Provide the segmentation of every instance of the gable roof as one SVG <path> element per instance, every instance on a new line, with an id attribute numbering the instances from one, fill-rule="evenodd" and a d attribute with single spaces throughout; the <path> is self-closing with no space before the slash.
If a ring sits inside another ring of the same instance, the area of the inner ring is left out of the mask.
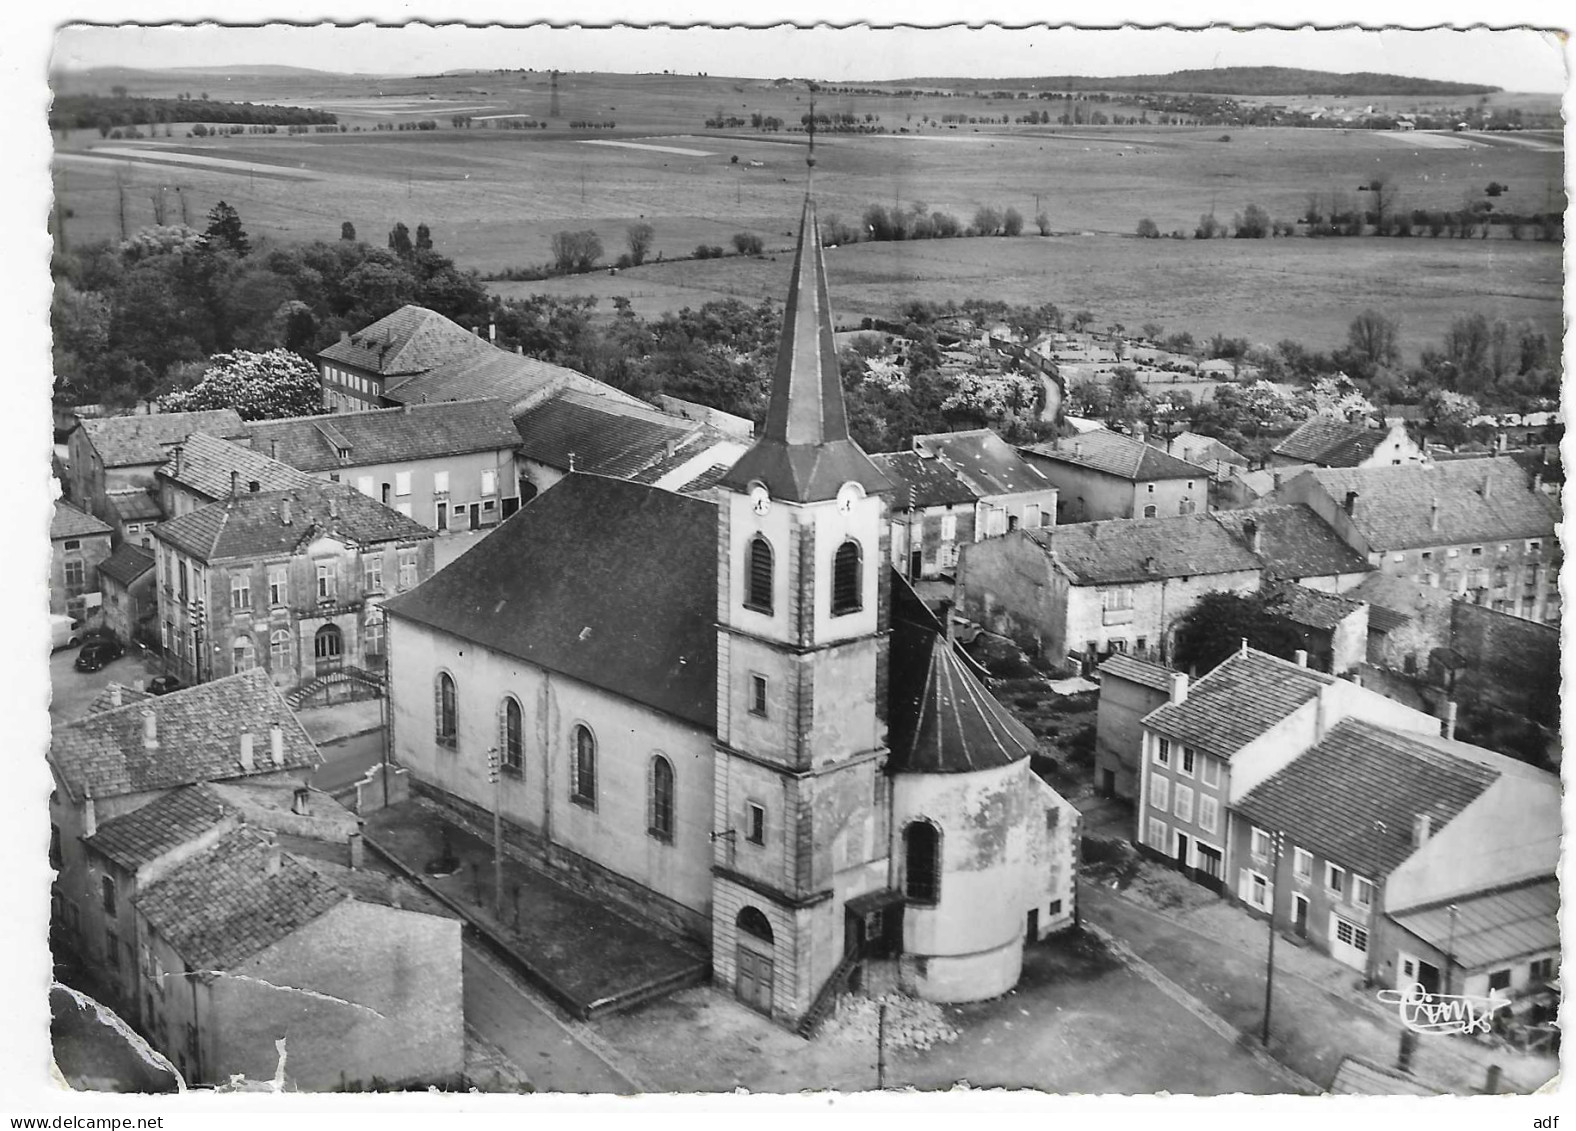
<path id="1" fill-rule="evenodd" d="M 1468 759 L 1448 756 L 1406 734 L 1350 717 L 1333 727 L 1323 739 L 1251 790 L 1235 808 L 1260 827 L 1287 832 L 1292 841 L 1374 881 L 1383 878 L 1417 851 L 1412 839 L 1414 817 L 1428 813 L 1437 832 L 1496 781 L 1498 772 Z"/>
<path id="2" fill-rule="evenodd" d="M 133 902 L 153 929 L 195 970 L 221 972 L 229 969 L 314 921 L 350 897 L 349 893 L 276 846 L 263 832 L 243 826 L 230 832 L 209 847 L 142 890 Z M 277 852 L 277 869 L 270 875 L 270 856 Z"/>
<path id="3" fill-rule="evenodd" d="M 1172 685 L 1172 677 L 1177 673 L 1165 665 L 1142 660 L 1124 653 L 1115 653 L 1097 668 L 1104 675 L 1111 675 L 1169 695 Z"/>
<path id="4" fill-rule="evenodd" d="M 1256 506 L 1252 509 L 1211 512 L 1211 517 L 1246 545 L 1251 545 L 1250 522 L 1255 525 L 1259 534 L 1259 555 L 1269 578 L 1296 579 L 1368 572 L 1376 568 L 1341 538 L 1339 534 L 1310 507 L 1299 504 Z"/>
<path id="5" fill-rule="evenodd" d="M 717 508 L 711 502 L 626 481 L 576 473 L 559 480 L 467 553 L 414 589 L 385 601 L 387 615 L 408 620 L 560 673 L 706 728 L 714 727 L 716 694 Z"/>
<path id="6" fill-rule="evenodd" d="M 236 410 L 227 408 L 192 412 L 160 413 L 82 419 L 80 426 L 93 445 L 105 467 L 115 467 L 162 463 L 169 458 L 169 449 L 199 431 L 224 438 L 243 438 L 247 433 Z"/>
<path id="7" fill-rule="evenodd" d="M 323 360 L 348 365 L 384 376 L 419 373 L 457 357 L 475 355 L 494 350 L 492 345 L 441 314 L 416 305 L 407 305 L 332 344 L 318 355 Z"/>
<path id="8" fill-rule="evenodd" d="M 150 489 L 109 490 L 106 494 L 107 503 L 121 522 L 163 518 L 163 512 L 156 497 Z"/>
<path id="9" fill-rule="evenodd" d="M 1183 431 L 1171 439 L 1171 454 L 1187 462 L 1198 463 L 1203 460 L 1218 461 L 1247 468 L 1249 462 L 1247 457 L 1228 446 L 1217 438 L 1187 431 Z"/>
<path id="10" fill-rule="evenodd" d="M 150 692 L 112 682 L 99 691 L 81 712 L 79 717 L 83 717 L 130 704 L 156 698 Z M 114 702 L 118 691 L 120 703 Z"/>
<path id="11" fill-rule="evenodd" d="M 1335 682 L 1337 678 L 1251 648 L 1237 652 L 1190 686 L 1185 701 L 1163 704 L 1144 718 L 1143 725 L 1179 742 L 1203 748 L 1213 755 L 1226 759 L 1306 703 L 1317 697 L 1321 686 Z"/>
<path id="12" fill-rule="evenodd" d="M 1339 595 L 1315 590 L 1303 585 L 1285 582 L 1265 584 L 1263 591 L 1267 599 L 1266 606 L 1267 610 L 1300 626 L 1321 630 L 1332 630 L 1348 617 L 1362 609 L 1364 603 Z"/>
<path id="13" fill-rule="evenodd" d="M 873 454 L 870 460 L 896 486 L 889 503 L 894 510 L 970 504 L 976 501 L 978 494 L 942 459 L 916 451 Z"/>
<path id="14" fill-rule="evenodd" d="M 205 562 L 294 552 L 316 538 L 330 536 L 358 545 L 434 538 L 436 532 L 344 484 L 329 483 L 309 477 L 301 486 L 289 490 L 248 493 L 226 498 L 160 524 L 154 531 L 155 538 Z M 289 522 L 284 521 L 288 502 Z"/>
<path id="15" fill-rule="evenodd" d="M 382 397 L 400 404 L 434 403 L 447 400 L 498 399 L 513 407 L 556 391 L 571 389 L 619 403 L 639 405 L 643 402 L 607 384 L 568 368 L 492 347 L 484 342 L 485 352 L 463 355 L 436 365 L 429 370 L 393 381 L 382 390 Z"/>
<path id="16" fill-rule="evenodd" d="M 151 551 L 128 542 L 115 549 L 110 556 L 98 565 L 100 577 L 106 577 L 128 587 L 155 567 L 155 560 Z"/>
<path id="17" fill-rule="evenodd" d="M 209 500 L 223 499 L 231 494 L 233 472 L 235 489 L 240 492 L 249 492 L 251 483 L 258 482 L 262 491 L 277 491 L 316 483 L 306 472 L 265 454 L 266 449 L 248 447 L 201 432 L 192 434 L 180 447 L 179 459 L 173 457 L 155 474 Z"/>
<path id="18" fill-rule="evenodd" d="M 67 790 L 75 799 L 90 794 L 100 798 L 171 788 L 197 782 L 249 776 L 240 766 L 240 734 L 254 734 L 255 774 L 316 767 L 321 756 L 265 670 L 254 669 L 177 692 L 134 702 L 54 727 L 47 757 Z M 284 764 L 275 765 L 271 757 L 271 727 L 282 727 Z M 144 712 L 154 715 L 158 746 L 150 751 L 144 747 Z"/>
<path id="19" fill-rule="evenodd" d="M 1338 505 L 1343 505 L 1348 492 L 1356 492 L 1351 518 L 1354 526 L 1375 551 L 1508 539 L 1553 537 L 1560 506 L 1542 491 L 1533 491 L 1526 473 L 1513 461 L 1495 457 L 1414 465 L 1344 469 L 1309 469 L 1281 488 L 1285 492 L 1309 477 Z M 1437 530 L 1431 516 L 1437 500 Z"/>
<path id="20" fill-rule="evenodd" d="M 1388 435 L 1388 430 L 1368 428 L 1364 425 L 1326 416 L 1317 415 L 1309 418 L 1273 449 L 1275 454 L 1329 467 L 1352 467 L 1369 458 Z"/>
<path id="21" fill-rule="evenodd" d="M 1051 554 L 1056 564 L 1077 585 L 1121 584 L 1157 580 L 1161 578 L 1210 575 L 1261 569 L 1259 559 L 1206 513 L 1150 519 L 1106 520 L 1019 531 Z"/>
<path id="22" fill-rule="evenodd" d="M 1448 610 L 1454 598 L 1448 590 L 1418 584 L 1413 579 L 1375 571 L 1346 593 L 1348 597 L 1369 603 L 1369 632 L 1389 632 L 1406 623 L 1414 617 L 1430 610 Z"/>
<path id="23" fill-rule="evenodd" d="M 113 530 L 108 524 L 62 499 L 55 502 L 50 524 L 50 536 L 52 540 L 110 534 Z"/>
<path id="24" fill-rule="evenodd" d="M 207 785 L 200 783 L 179 788 L 137 809 L 100 823 L 95 834 L 83 840 L 85 845 L 133 872 L 221 823 L 235 812 Z"/>
<path id="25" fill-rule="evenodd" d="M 403 407 L 257 421 L 247 425 L 255 448 L 307 473 L 350 467 L 428 459 L 515 448 L 520 441 L 504 402 L 490 399 L 410 404 Z M 340 448 L 348 449 L 347 459 L 340 460 Z"/>
<path id="26" fill-rule="evenodd" d="M 1446 953 L 1452 953 L 1464 969 L 1473 970 L 1560 948 L 1560 893 L 1557 877 L 1548 876 L 1399 913 L 1392 917 L 1399 926 Z"/>
<path id="27" fill-rule="evenodd" d="M 917 436 L 912 440 L 916 450 L 930 452 L 947 462 L 959 476 L 981 496 L 1003 495 L 1029 491 L 1051 490 L 1056 486 L 1037 468 L 990 429 L 973 430 Z"/>
<path id="28" fill-rule="evenodd" d="M 566 471 L 572 466 L 577 472 L 631 479 L 637 472 L 664 459 L 670 451 L 705 429 L 703 424 L 666 415 L 655 409 L 625 405 L 573 391 L 559 392 L 525 410 L 514 419 L 519 456 Z"/>
<path id="29" fill-rule="evenodd" d="M 1140 440 L 1103 428 L 1074 436 L 1019 448 L 1025 456 L 1073 465 L 1136 482 L 1153 480 L 1208 478 L 1208 469 L 1178 458 Z"/>

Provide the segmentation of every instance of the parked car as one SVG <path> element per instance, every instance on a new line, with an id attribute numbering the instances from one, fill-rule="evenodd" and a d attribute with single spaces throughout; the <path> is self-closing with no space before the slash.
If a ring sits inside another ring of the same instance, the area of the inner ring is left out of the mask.
<path id="1" fill-rule="evenodd" d="M 50 614 L 52 651 L 77 645 L 82 639 L 82 621 L 62 614 Z"/>
<path id="2" fill-rule="evenodd" d="M 125 649 L 114 636 L 102 637 L 90 638 L 83 646 L 73 667 L 80 672 L 97 672 L 109 663 L 123 655 Z"/>
<path id="3" fill-rule="evenodd" d="M 153 678 L 147 686 L 149 693 L 156 696 L 160 696 L 180 690 L 184 687 L 175 676 L 164 675 Z"/>

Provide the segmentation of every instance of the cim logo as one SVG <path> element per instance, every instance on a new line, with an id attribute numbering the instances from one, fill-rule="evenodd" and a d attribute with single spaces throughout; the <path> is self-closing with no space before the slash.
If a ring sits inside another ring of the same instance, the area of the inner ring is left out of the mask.
<path id="1" fill-rule="evenodd" d="M 1397 1005 L 1401 1022 L 1413 1032 L 1430 1035 L 1452 1033 L 1490 1032 L 1494 1012 L 1508 1006 L 1511 1002 L 1501 998 L 1430 994 L 1420 984 L 1414 983 L 1404 991 L 1382 990 L 1377 994 L 1379 1001 Z"/>

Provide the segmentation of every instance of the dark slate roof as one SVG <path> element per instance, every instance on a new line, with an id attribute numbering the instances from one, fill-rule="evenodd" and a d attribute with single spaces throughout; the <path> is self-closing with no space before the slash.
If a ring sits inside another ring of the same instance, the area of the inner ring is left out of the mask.
<path id="1" fill-rule="evenodd" d="M 1516 959 L 1560 948 L 1560 895 L 1557 877 L 1546 877 L 1395 914 L 1393 918 L 1398 925 L 1441 951 L 1452 952 L 1464 968 L 1470 970 L 1506 964 Z"/>
<path id="2" fill-rule="evenodd" d="M 53 728 L 48 758 L 69 793 L 78 799 L 88 791 L 100 798 L 246 776 L 239 763 L 241 733 L 254 734 L 255 773 L 313 768 L 321 761 L 315 746 L 264 669 L 255 669 L 166 695 L 149 698 L 97 713 Z M 144 710 L 154 713 L 159 746 L 151 751 L 144 748 Z M 283 728 L 284 766 L 275 766 L 271 757 L 271 726 Z"/>
<path id="3" fill-rule="evenodd" d="M 318 356 L 323 360 L 350 365 L 365 371 L 386 375 L 420 373 L 451 359 L 494 351 L 493 346 L 446 317 L 420 306 L 407 305 L 323 350 Z"/>
<path id="4" fill-rule="evenodd" d="M 889 500 L 893 510 L 971 504 L 978 498 L 975 491 L 942 459 L 916 451 L 872 454 L 872 462 L 896 487 Z"/>
<path id="5" fill-rule="evenodd" d="M 1165 665 L 1142 660 L 1122 653 L 1116 653 L 1098 667 L 1101 673 L 1115 676 L 1169 695 L 1172 683 L 1173 670 Z"/>
<path id="6" fill-rule="evenodd" d="M 56 500 L 50 524 L 50 536 L 52 540 L 111 534 L 111 527 L 94 516 L 83 511 L 64 500 Z"/>
<path id="7" fill-rule="evenodd" d="M 736 490 L 747 490 L 752 482 L 758 481 L 766 485 L 772 497 L 800 503 L 834 498 L 845 482 L 856 482 L 869 494 L 890 491 L 892 484 L 870 460 L 869 456 L 850 438 L 814 445 L 791 446 L 765 438 L 750 448 L 725 475 L 720 485 Z"/>
<path id="8" fill-rule="evenodd" d="M 347 466 L 396 463 L 515 448 L 520 441 L 509 416 L 507 403 L 484 399 L 409 405 L 405 407 L 259 421 L 248 424 L 254 448 L 303 471 L 320 472 Z M 349 448 L 348 459 L 340 460 L 339 448 Z"/>
<path id="9" fill-rule="evenodd" d="M 715 464 L 703 472 L 693 480 L 679 488 L 682 493 L 698 495 L 711 489 L 719 484 L 729 469 L 729 465 L 723 464 Z"/>
<path id="10" fill-rule="evenodd" d="M 1553 537 L 1560 506 L 1543 492 L 1532 490 L 1529 478 L 1513 460 L 1488 457 L 1433 464 L 1350 469 L 1308 469 L 1287 487 L 1310 475 L 1337 504 L 1343 504 L 1348 492 L 1357 492 L 1351 520 L 1375 551 L 1509 539 Z M 1431 524 L 1431 506 L 1438 500 L 1437 530 Z M 1482 494 L 1485 484 L 1491 485 L 1488 498 Z"/>
<path id="11" fill-rule="evenodd" d="M 117 467 L 161 463 L 168 459 L 172 447 L 198 431 L 225 438 L 242 438 L 247 433 L 238 414 L 233 408 L 191 412 L 163 413 L 83 419 L 81 425 L 106 467 Z"/>
<path id="12" fill-rule="evenodd" d="M 1353 467 L 1372 456 L 1375 449 L 1389 435 L 1386 430 L 1369 428 L 1362 424 L 1324 416 L 1314 416 L 1307 420 L 1273 449 L 1276 454 L 1329 467 Z"/>
<path id="13" fill-rule="evenodd" d="M 157 526 L 154 537 L 204 562 L 290 553 L 320 537 L 334 537 L 356 545 L 434 538 L 436 532 L 348 486 L 309 478 L 308 484 L 292 490 L 241 494 L 220 500 Z M 285 502 L 289 503 L 290 522 L 284 522 Z"/>
<path id="14" fill-rule="evenodd" d="M 152 491 L 140 489 L 107 492 L 107 502 L 121 521 L 137 521 L 163 518 L 163 511 Z"/>
<path id="15" fill-rule="evenodd" d="M 459 915 L 444 903 L 426 893 L 400 876 L 368 867 L 353 868 L 338 860 L 325 858 L 326 853 L 320 851 L 307 855 L 296 852 L 292 847 L 299 839 L 282 833 L 279 841 L 303 864 L 359 901 L 452 919 L 459 919 Z M 335 845 L 331 848 L 343 852 L 343 846 Z M 328 846 L 316 845 L 320 849 Z"/>
<path id="16" fill-rule="evenodd" d="M 1282 582 L 1266 584 L 1264 588 L 1267 610 L 1300 626 L 1326 631 L 1335 629 L 1341 622 L 1361 609 L 1362 602 L 1339 595 L 1315 590 L 1300 584 Z"/>
<path id="17" fill-rule="evenodd" d="M 1564 482 L 1563 464 L 1557 448 L 1549 449 L 1541 446 L 1508 453 L 1509 457 L 1521 467 L 1529 477 L 1540 475 L 1544 483 L 1560 484 Z"/>
<path id="18" fill-rule="evenodd" d="M 1454 596 L 1447 590 L 1419 584 L 1409 577 L 1400 577 L 1375 570 L 1345 594 L 1351 598 L 1369 603 L 1369 631 L 1388 632 L 1406 623 L 1415 615 L 1430 608 L 1448 609 Z"/>
<path id="19" fill-rule="evenodd" d="M 698 423 L 666 415 L 654 409 L 634 407 L 566 390 L 525 410 L 514 419 L 520 457 L 568 471 L 572 457 L 575 471 L 626 479 L 664 458 L 670 450 L 704 428 Z"/>
<path id="20" fill-rule="evenodd" d="M 1033 529 L 1019 532 L 1046 550 L 1075 584 L 1090 585 L 1138 583 L 1162 578 L 1219 574 L 1260 569 L 1260 560 L 1208 514 L 1198 514 L 1149 519 L 1109 520 Z"/>
<path id="21" fill-rule="evenodd" d="M 933 453 L 946 462 L 981 496 L 994 496 L 1051 489 L 1055 486 L 1044 474 L 992 431 L 985 429 L 915 436 L 913 441 L 915 448 Z"/>
<path id="22" fill-rule="evenodd" d="M 1356 719 L 1345 719 L 1328 732 L 1322 740 L 1252 789 L 1235 807 L 1244 818 L 1265 829 L 1284 831 L 1292 842 L 1375 881 L 1385 877 L 1417 851 L 1412 839 L 1414 817 L 1428 813 L 1436 833 L 1499 778 L 1497 772 L 1470 760 L 1446 755 L 1408 735 Z"/>
<path id="23" fill-rule="evenodd" d="M 1136 482 L 1165 479 L 1208 479 L 1208 469 L 1175 457 L 1140 440 L 1105 429 L 1098 429 L 1071 437 L 1029 446 L 1019 449 L 1027 456 L 1075 465 Z"/>
<path id="24" fill-rule="evenodd" d="M 251 482 L 259 483 L 261 491 L 280 491 L 317 482 L 302 469 L 268 456 L 266 446 L 248 447 L 200 432 L 191 435 L 182 445 L 179 460 L 172 458 L 156 474 L 210 500 L 221 499 L 231 494 L 233 471 L 238 492 L 249 492 Z"/>
<path id="25" fill-rule="evenodd" d="M 414 589 L 384 602 L 386 612 L 560 673 L 707 728 L 714 727 L 716 690 L 717 510 L 709 501 L 611 478 L 574 474 L 560 480 L 464 555 Z"/>
<path id="26" fill-rule="evenodd" d="M 128 542 L 123 544 L 98 566 L 101 577 L 107 577 L 125 586 L 129 586 L 146 573 L 155 568 L 155 560 L 151 551 Z"/>
<path id="27" fill-rule="evenodd" d="M 137 809 L 99 824 L 95 835 L 84 840 L 85 845 L 133 872 L 213 828 L 235 813 L 215 792 L 202 783 L 177 789 Z"/>
<path id="28" fill-rule="evenodd" d="M 350 894 L 276 846 L 266 834 L 243 825 L 141 891 L 134 903 L 152 928 L 195 970 L 221 972 L 229 969 L 302 928 L 348 899 Z M 270 854 L 278 853 L 278 871 L 269 875 Z"/>
<path id="29" fill-rule="evenodd" d="M 384 398 L 403 404 L 435 403 L 442 401 L 486 398 L 502 400 L 511 406 L 557 391 L 571 389 L 619 403 L 642 404 L 639 400 L 608 385 L 571 369 L 488 346 L 487 352 L 462 356 L 435 366 L 428 371 L 396 381 L 382 391 Z"/>
<path id="30" fill-rule="evenodd" d="M 970 669 L 972 665 L 945 636 L 937 619 L 927 612 L 901 577 L 894 572 L 888 715 L 889 772 L 898 773 L 964 773 L 1004 766 L 1028 757 L 1037 748 L 1034 736 L 997 701 Z"/>
<path id="31" fill-rule="evenodd" d="M 1334 682 L 1337 678 L 1249 648 L 1233 655 L 1190 686 L 1184 702 L 1163 704 L 1144 718 L 1144 725 L 1184 744 L 1200 747 L 1217 756 L 1227 758 L 1317 696 L 1320 686 Z"/>
<path id="32" fill-rule="evenodd" d="M 1212 512 L 1212 518 L 1230 531 L 1245 545 L 1251 545 L 1248 523 L 1256 524 L 1260 538 L 1259 554 L 1269 578 L 1297 580 L 1306 577 L 1317 577 L 1368 572 L 1374 569 L 1364 556 L 1352 549 L 1328 523 L 1309 507 L 1301 504 L 1281 504 L 1241 510 Z"/>

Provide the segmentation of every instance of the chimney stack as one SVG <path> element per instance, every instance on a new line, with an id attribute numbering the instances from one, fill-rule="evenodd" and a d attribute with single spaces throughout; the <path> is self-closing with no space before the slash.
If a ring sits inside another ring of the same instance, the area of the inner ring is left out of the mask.
<path id="1" fill-rule="evenodd" d="M 1458 707 L 1456 701 L 1448 701 L 1445 706 L 1445 711 L 1442 722 L 1442 736 L 1448 740 L 1454 740 L 1457 723 Z"/>
<path id="2" fill-rule="evenodd" d="M 282 767 L 285 762 L 285 758 L 282 727 L 278 724 L 274 724 L 271 728 L 270 736 L 272 761 L 276 767 Z"/>
<path id="3" fill-rule="evenodd" d="M 1540 492 L 1542 488 L 1543 474 L 1540 472 L 1534 475 L 1531 488 L 1534 493 Z"/>
<path id="4" fill-rule="evenodd" d="M 230 475 L 230 494 L 232 498 L 238 493 L 239 477 L 238 470 L 232 469 Z"/>
<path id="5" fill-rule="evenodd" d="M 1262 554 L 1262 532 L 1256 520 L 1249 518 L 1244 523 L 1244 532 L 1248 539 L 1251 551 L 1255 554 Z"/>
<path id="6" fill-rule="evenodd" d="M 1427 842 L 1430 837 L 1432 829 L 1432 819 L 1429 813 L 1419 813 L 1413 818 L 1412 839 L 1414 847 L 1420 847 Z"/>
<path id="7" fill-rule="evenodd" d="M 245 732 L 240 735 L 240 754 L 239 761 L 243 772 L 250 773 L 255 770 L 254 737 L 250 732 Z"/>
<path id="8" fill-rule="evenodd" d="M 97 830 L 96 817 L 96 804 L 90 788 L 85 791 L 84 798 L 82 820 L 82 837 L 87 838 L 94 836 Z"/>
<path id="9" fill-rule="evenodd" d="M 1297 666 L 1304 668 L 1308 667 L 1308 652 L 1302 648 L 1295 651 L 1294 656 Z"/>
<path id="10" fill-rule="evenodd" d="M 496 322 L 490 322 L 488 336 L 489 342 L 495 344 L 497 337 Z"/>
<path id="11" fill-rule="evenodd" d="M 292 525 L 292 510 L 290 497 L 287 496 L 280 501 L 279 515 L 282 525 L 287 526 Z"/>
<path id="12" fill-rule="evenodd" d="M 1493 482 L 1492 471 L 1486 476 L 1481 489 L 1481 495 L 1483 499 L 1490 500 L 1492 496 L 1492 486 Z"/>
<path id="13" fill-rule="evenodd" d="M 1357 491 L 1348 491 L 1345 496 L 1343 507 L 1345 513 L 1349 516 L 1353 514 L 1358 495 Z"/>
<path id="14" fill-rule="evenodd" d="M 1185 702 L 1188 696 L 1189 688 L 1189 676 L 1182 672 L 1173 672 L 1170 676 L 1170 686 L 1169 701 L 1174 704 Z"/>
<path id="15" fill-rule="evenodd" d="M 1282 485 L 1282 473 L 1278 470 L 1272 472 L 1272 477 L 1273 489 L 1278 491 Z"/>
<path id="16" fill-rule="evenodd" d="M 310 788 L 303 784 L 296 787 L 293 792 L 292 811 L 295 815 L 310 816 Z"/>
<path id="17" fill-rule="evenodd" d="M 277 841 L 273 841 L 268 844 L 265 866 L 265 874 L 269 877 L 275 877 L 279 875 L 282 869 L 282 850 Z"/>
<path id="18" fill-rule="evenodd" d="M 1315 743 L 1322 741 L 1331 726 L 1329 698 L 1330 684 L 1321 684 L 1316 695 L 1314 738 Z"/>
<path id="19" fill-rule="evenodd" d="M 150 708 L 144 707 L 142 711 L 143 727 L 143 743 L 144 749 L 150 751 L 157 750 L 159 746 L 156 717 L 154 711 Z"/>
<path id="20" fill-rule="evenodd" d="M 1430 509 L 1430 529 L 1437 532 L 1439 521 L 1439 502 L 1437 497 L 1431 498 Z"/>
<path id="21" fill-rule="evenodd" d="M 173 451 L 174 459 L 174 473 L 177 480 L 181 478 L 184 466 L 183 457 L 183 444 L 176 444 Z"/>
<path id="22" fill-rule="evenodd" d="M 270 439 L 270 457 L 277 460 L 277 439 Z"/>
<path id="23" fill-rule="evenodd" d="M 364 865 L 364 850 L 362 834 L 358 831 L 348 834 L 348 846 L 350 867 L 354 870 L 360 870 Z"/>
<path id="24" fill-rule="evenodd" d="M 108 685 L 110 703 L 112 707 L 118 707 L 122 706 L 122 689 L 119 683 L 113 682 Z"/>
<path id="25" fill-rule="evenodd" d="M 339 340 L 342 343 L 348 343 L 350 339 L 350 334 L 348 330 L 341 330 Z"/>

